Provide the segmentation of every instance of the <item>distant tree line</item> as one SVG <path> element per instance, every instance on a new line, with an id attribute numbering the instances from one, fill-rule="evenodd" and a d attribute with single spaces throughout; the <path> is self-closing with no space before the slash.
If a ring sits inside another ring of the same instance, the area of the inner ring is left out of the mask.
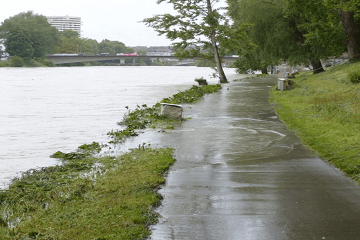
<path id="1" fill-rule="evenodd" d="M 126 53 L 131 53 L 135 51 L 132 48 L 126 47 L 124 43 L 117 41 L 111 41 L 107 39 L 102 40 L 100 43 L 93 39 L 81 38 L 79 37 L 77 32 L 71 30 L 67 30 L 60 32 L 49 24 L 45 16 L 35 14 L 31 11 L 18 14 L 5 20 L 0 27 L 0 39 L 4 39 L 4 45 L 6 48 L 6 52 L 15 58 L 12 60 L 16 66 L 21 66 L 23 61 L 25 63 L 30 63 L 35 60 L 39 62 L 45 63 L 45 65 L 52 65 L 45 60 L 44 60 L 47 54 L 59 53 L 75 53 L 96 54 L 104 52 L 106 53 L 113 54 L 121 52 Z"/>
<path id="2" fill-rule="evenodd" d="M 59 44 L 55 48 L 54 53 L 84 53 L 89 55 L 103 53 L 115 54 L 118 53 L 133 53 L 134 51 L 131 47 L 126 47 L 124 43 L 117 41 L 111 41 L 107 39 L 102 40 L 99 44 L 95 39 L 79 38 L 78 33 L 74 31 L 70 30 L 66 30 L 59 33 L 60 37 Z"/>

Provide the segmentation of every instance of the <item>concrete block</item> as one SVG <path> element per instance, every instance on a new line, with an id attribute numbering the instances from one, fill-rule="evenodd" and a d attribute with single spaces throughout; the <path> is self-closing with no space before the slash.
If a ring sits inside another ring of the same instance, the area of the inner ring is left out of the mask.
<path id="1" fill-rule="evenodd" d="M 161 104 L 161 115 L 165 115 L 170 118 L 175 119 L 181 119 L 182 117 L 182 106 L 174 104 L 162 103 Z"/>

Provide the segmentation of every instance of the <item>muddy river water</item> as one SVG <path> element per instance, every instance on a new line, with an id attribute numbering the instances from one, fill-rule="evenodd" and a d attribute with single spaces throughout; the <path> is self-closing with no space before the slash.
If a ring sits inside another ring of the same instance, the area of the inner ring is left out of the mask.
<path id="1" fill-rule="evenodd" d="M 185 67 L 100 67 L 69 67 L 47 68 L 0 68 L 0 188 L 4 188 L 14 176 L 18 176 L 21 171 L 25 171 L 31 168 L 42 167 L 57 164 L 56 160 L 49 158 L 51 154 L 59 150 L 65 152 L 72 151 L 82 144 L 107 141 L 106 133 L 113 129 L 119 128 L 116 124 L 126 112 L 125 105 L 134 110 L 137 104 L 146 104 L 151 106 L 162 99 L 189 88 L 195 83 L 194 78 L 204 77 L 211 83 L 217 83 L 217 80 L 209 77 L 214 72 L 209 68 Z M 225 69 L 228 75 L 234 75 L 234 69 Z"/>
<path id="2" fill-rule="evenodd" d="M 314 155 L 276 116 L 273 105 L 268 102 L 270 88 L 277 83 L 275 77 L 235 80 L 244 76 L 237 76 L 232 69 L 225 69 L 230 80 L 220 92 L 205 96 L 203 100 L 191 105 L 183 105 L 184 115 L 188 120 L 176 126 L 174 130 L 161 131 L 150 129 L 127 141 L 122 148 L 126 148 L 148 143 L 154 146 L 174 148 L 176 161 L 169 171 L 166 183 L 159 191 L 164 197 L 161 205 L 157 210 L 161 216 L 158 224 L 151 226 L 153 240 L 172 239 L 212 239 L 279 240 L 318 239 L 351 240 L 360 238 L 360 187 L 331 166 Z M 106 133 L 117 126 L 116 122 L 120 120 L 126 111 L 125 106 L 135 109 L 136 104 L 152 104 L 181 90 L 189 88 L 197 77 L 209 77 L 212 69 L 189 67 L 86 67 L 74 68 L 0 69 L 0 184 L 4 186 L 15 175 L 30 168 L 55 164 L 48 156 L 57 150 L 71 151 L 83 143 L 106 141 Z"/>

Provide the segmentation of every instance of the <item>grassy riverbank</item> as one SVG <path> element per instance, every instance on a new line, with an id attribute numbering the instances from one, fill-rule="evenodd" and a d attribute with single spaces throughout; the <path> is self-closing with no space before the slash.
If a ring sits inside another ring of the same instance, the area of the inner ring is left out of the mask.
<path id="1" fill-rule="evenodd" d="M 79 161 L 75 160 L 64 166 L 49 167 L 38 171 L 31 171 L 22 178 L 15 181 L 6 192 L 1 193 L 0 199 L 3 203 L 3 213 L 0 219 L 0 239 L 142 239 L 149 234 L 148 225 L 157 222 L 157 217 L 152 208 L 158 204 L 161 196 L 153 190 L 165 181 L 163 174 L 174 161 L 171 149 L 162 149 L 140 148 L 118 157 L 88 158 Z M 4 226 L 15 226 L 10 228 Z"/>
<path id="2" fill-rule="evenodd" d="M 349 77 L 356 75 L 360 76 L 360 62 L 351 64 L 345 64 L 316 75 L 302 73 L 296 77 L 291 91 L 272 91 L 271 96 L 271 101 L 275 104 L 277 113 L 289 128 L 295 131 L 296 135 L 300 137 L 302 141 L 312 149 L 323 159 L 328 161 L 341 170 L 354 180 L 360 182 L 360 104 L 360 85 Z"/>
<path id="3" fill-rule="evenodd" d="M 159 203 L 162 197 L 155 190 L 165 182 L 164 174 L 174 162 L 173 149 L 152 149 L 144 145 L 125 154 L 120 156 L 108 156 L 94 157 L 105 147 L 94 141 L 92 144 L 81 145 L 75 152 L 65 153 L 58 151 L 51 156 L 62 160 L 62 165 L 33 170 L 23 173 L 21 177 L 14 179 L 8 189 L 0 191 L 0 240 L 7 239 L 107 239 L 143 239 L 150 234 L 149 225 L 157 222 L 158 216 L 153 210 Z M 130 110 L 121 123 L 126 129 L 109 132 L 110 144 L 118 144 L 133 136 L 137 136 L 137 129 L 142 129 L 148 127 L 167 126 L 181 120 L 172 120 L 160 115 L 160 103 L 150 108 L 145 105 L 134 110 Z M 192 103 L 202 98 L 204 94 L 221 90 L 221 85 L 209 85 L 201 87 L 194 86 L 189 90 L 177 93 L 172 97 L 164 99 L 160 102 L 176 103 Z"/>

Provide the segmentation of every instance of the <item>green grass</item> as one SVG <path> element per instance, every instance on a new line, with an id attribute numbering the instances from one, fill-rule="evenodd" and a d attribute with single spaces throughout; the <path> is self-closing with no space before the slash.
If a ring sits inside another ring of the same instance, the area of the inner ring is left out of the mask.
<path id="1" fill-rule="evenodd" d="M 107 134 L 113 138 L 113 142 L 119 142 L 123 141 L 127 137 L 132 135 L 128 133 L 134 133 L 134 129 L 144 129 L 150 126 L 152 128 L 160 127 L 170 129 L 176 124 L 182 121 L 178 119 L 171 119 L 165 116 L 161 116 L 161 103 L 180 104 L 193 103 L 200 100 L 204 95 L 209 93 L 218 92 L 221 88 L 220 83 L 215 85 L 197 86 L 193 85 L 190 89 L 180 92 L 176 94 L 171 97 L 162 99 L 162 100 L 151 107 L 149 107 L 145 104 L 141 106 L 138 105 L 135 110 L 130 110 L 118 124 L 127 128 L 122 131 L 117 130 L 113 131 Z"/>
<path id="2" fill-rule="evenodd" d="M 271 94 L 271 101 L 275 104 L 277 113 L 287 126 L 295 132 L 300 137 L 302 141 L 312 149 L 323 159 L 328 161 L 341 170 L 354 180 L 360 182 L 360 136 L 359 132 L 360 126 L 360 85 L 350 82 L 350 74 L 354 69 L 360 69 L 360 62 L 351 64 L 345 64 L 319 74 L 314 75 L 310 74 L 299 74 L 294 81 L 294 85 L 292 90 L 282 92 L 273 90 Z"/>
<path id="3" fill-rule="evenodd" d="M 164 173 L 175 160 L 172 156 L 172 149 L 153 149 L 144 147 L 137 149 L 133 149 L 128 153 L 116 158 L 109 157 L 101 158 L 87 158 L 81 163 L 74 161 L 77 165 L 84 165 L 83 171 L 68 164 L 63 167 L 59 166 L 47 168 L 38 171 L 34 171 L 24 174 L 22 178 L 15 180 L 8 190 L 0 192 L 0 239 L 142 239 L 150 234 L 148 225 L 155 223 L 158 217 L 152 208 L 159 204 L 161 197 L 156 191 L 157 186 L 164 183 Z M 99 167 L 90 174 L 86 174 L 95 161 Z M 10 225 L 16 226 L 12 228 L 4 227 Z"/>
<path id="4" fill-rule="evenodd" d="M 68 153 L 56 152 L 51 157 L 60 159 L 61 165 L 30 170 L 24 173 L 19 178 L 15 178 L 7 190 L 0 190 L 0 240 L 7 239 L 98 239 L 143 239 L 150 234 L 149 225 L 156 223 L 159 216 L 154 212 L 154 208 L 158 205 L 162 197 L 155 190 L 166 181 L 163 175 L 174 162 L 173 149 L 151 149 L 143 145 L 119 157 L 110 156 L 102 157 L 97 156 L 103 148 L 108 146 L 93 142 L 93 143 L 80 145 L 76 151 Z M 160 102 L 150 108 L 145 105 L 129 111 L 122 122 L 127 127 L 123 130 L 113 130 L 108 133 L 110 144 L 117 144 L 123 142 L 126 138 L 139 135 L 135 130 L 149 127 L 165 127 L 170 130 L 174 129 L 174 125 L 180 120 L 172 120 L 160 115 Z M 205 94 L 220 91 L 221 85 L 209 85 L 201 87 L 194 86 L 189 90 L 176 94 L 170 98 L 161 101 L 175 104 L 196 102 Z"/>

